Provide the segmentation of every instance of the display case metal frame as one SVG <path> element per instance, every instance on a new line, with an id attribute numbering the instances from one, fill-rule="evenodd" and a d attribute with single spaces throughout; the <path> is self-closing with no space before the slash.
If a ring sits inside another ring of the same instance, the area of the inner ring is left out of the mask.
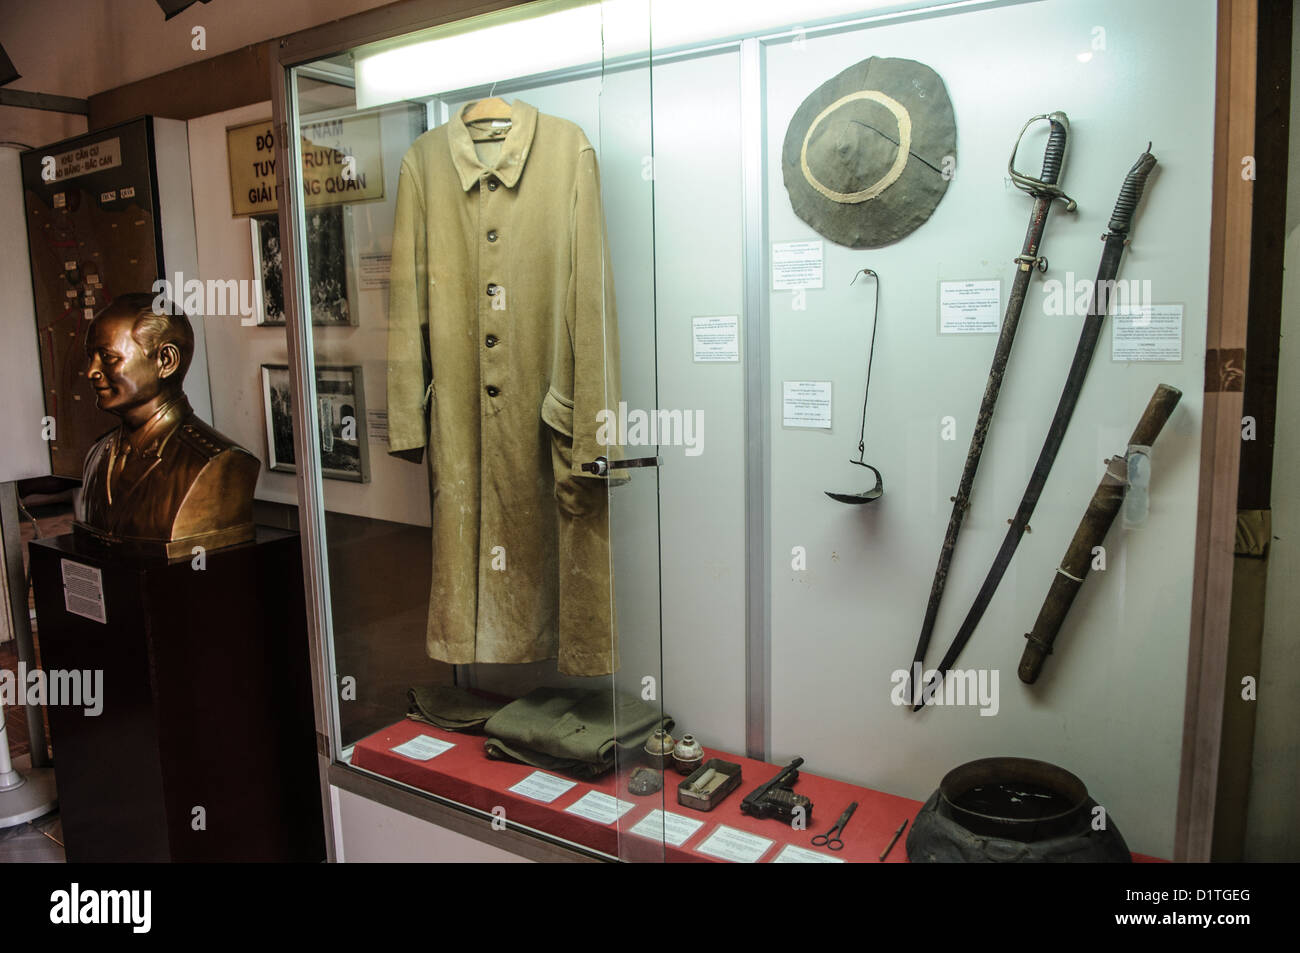
<path id="1" fill-rule="evenodd" d="M 1241 389 L 1206 377 L 1193 591 L 1174 860 L 1203 861 L 1210 859 L 1226 668 L 1240 441 Z M 1255 54 L 1258 0 L 1218 0 L 1214 147 L 1215 169 L 1211 223 L 1210 302 L 1207 318 L 1207 363 L 1244 352 L 1249 280 L 1252 183 L 1240 177 L 1239 157 L 1252 154 L 1255 113 Z M 761 155 L 745 155 L 745 331 L 761 344 L 751 349 L 746 376 L 746 533 L 757 535 L 757 545 L 748 548 L 746 611 L 746 745 L 754 755 L 766 746 L 768 714 L 765 693 L 770 677 L 770 618 L 765 590 L 770 576 L 765 539 L 770 510 L 765 433 L 767 381 L 762 233 L 763 207 L 754 185 L 762 169 Z M 335 858 L 331 784 L 481 840 L 503 843 L 472 811 L 353 769 L 342 759 L 336 712 L 322 486 L 315 467 L 301 467 L 297 475 L 308 621 L 311 642 L 319 763 L 329 856 Z M 407 0 L 284 37 L 274 43 L 270 63 L 276 158 L 281 169 L 298 169 L 294 69 L 368 44 L 522 5 L 524 0 Z M 300 195 L 286 187 L 279 211 L 283 244 L 287 342 L 295 415 L 315 405 L 311 330 L 299 275 L 305 274 L 305 240 L 299 225 Z M 580 859 L 583 852 L 512 830 L 508 848 L 537 860 Z M 758 37 L 726 42 L 740 48 L 746 83 L 762 83 Z M 312 425 L 294 426 L 297 459 L 318 460 L 318 434 Z M 933 15 L 988 3 L 949 3 L 882 16 Z M 756 142 L 762 116 L 745 114 L 746 143 Z"/>

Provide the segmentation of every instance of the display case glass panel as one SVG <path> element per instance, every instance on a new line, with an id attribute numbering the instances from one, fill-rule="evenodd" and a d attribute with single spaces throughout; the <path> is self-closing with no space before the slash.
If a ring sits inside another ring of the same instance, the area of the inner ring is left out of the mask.
<path id="1" fill-rule="evenodd" d="M 298 318 L 309 313 L 311 399 L 291 417 L 320 437 L 312 468 L 328 570 L 328 637 L 334 758 L 474 811 L 604 856 L 638 860 L 921 860 L 944 854 L 928 841 L 986 786 L 1012 800 L 989 810 L 1049 817 L 1114 855 L 1173 856 L 1192 601 L 1210 264 L 1217 7 L 1209 1 L 804 5 L 799 23 L 786 5 L 616 0 L 600 3 L 540 2 L 367 45 L 292 68 L 291 119 L 300 156 Z M 665 771 L 647 794 L 628 791 L 654 727 L 701 743 L 679 749 L 692 776 Z M 980 759 L 1000 759 L 975 783 L 952 769 Z M 844 818 L 842 851 L 812 839 Z"/>
<path id="2" fill-rule="evenodd" d="M 617 425 L 602 430 L 603 409 L 652 404 L 654 336 L 649 106 L 648 7 L 605 23 L 601 6 L 547 3 L 397 39 L 293 68 L 294 129 L 301 160 L 301 306 L 311 306 L 312 413 L 294 419 L 318 436 L 320 466 L 312 468 L 323 505 L 335 758 L 481 813 L 485 823 L 527 829 L 601 855 L 662 856 L 662 823 L 634 849 L 624 847 L 631 809 L 662 804 L 662 781 L 633 796 L 628 782 L 655 730 L 667 727 L 659 687 L 657 473 L 652 453 L 617 445 Z M 601 67 L 607 43 L 640 52 L 615 70 Z M 288 388 L 288 374 L 269 368 L 267 389 Z M 539 35 L 564 39 L 563 48 L 537 47 Z"/>

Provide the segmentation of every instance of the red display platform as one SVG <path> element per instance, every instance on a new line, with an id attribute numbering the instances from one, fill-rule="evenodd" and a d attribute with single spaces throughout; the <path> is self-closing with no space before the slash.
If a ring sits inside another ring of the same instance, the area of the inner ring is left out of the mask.
<path id="1" fill-rule="evenodd" d="M 798 831 L 779 819 L 756 819 L 740 813 L 743 796 L 774 776 L 781 767 L 706 748 L 705 759 L 716 757 L 742 765 L 743 783 L 711 812 L 702 812 L 676 804 L 677 784 L 684 778 L 670 769 L 665 775 L 665 790 L 644 798 L 628 794 L 626 780 L 635 764 L 624 766 L 595 781 L 579 781 L 549 804 L 508 790 L 537 770 L 528 765 L 489 759 L 484 752 L 482 735 L 449 732 L 426 723 L 405 719 L 356 743 L 351 761 L 354 766 L 477 809 L 542 832 L 609 855 L 632 861 L 713 862 L 721 859 L 698 851 L 720 825 L 772 840 L 758 862 L 773 862 L 789 844 L 831 861 L 875 863 L 904 819 L 911 824 L 923 803 L 813 775 L 801 769 L 795 790 L 811 799 L 815 808 L 807 830 Z M 631 829 L 658 808 L 702 823 L 679 847 L 632 833 Z M 593 790 L 636 805 L 614 823 L 602 823 L 565 810 Z M 812 846 L 810 838 L 829 829 L 852 800 L 859 806 L 843 832 L 844 846 L 839 852 Z M 455 746 L 430 760 L 419 761 L 391 750 L 424 734 Z M 905 831 L 885 862 L 906 863 Z M 1142 863 L 1153 859 L 1135 853 L 1134 860 Z M 569 782 L 563 775 L 542 772 Z"/>

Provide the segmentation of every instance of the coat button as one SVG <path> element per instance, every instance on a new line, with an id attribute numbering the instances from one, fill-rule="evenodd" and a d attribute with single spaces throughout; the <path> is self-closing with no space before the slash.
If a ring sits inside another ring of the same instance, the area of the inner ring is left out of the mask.
<path id="1" fill-rule="evenodd" d="M 486 336 L 485 343 L 488 348 L 493 348 L 498 342 L 498 338 L 495 336 L 490 334 Z"/>
<path id="2" fill-rule="evenodd" d="M 488 296 L 494 296 L 500 292 L 500 286 L 494 283 L 489 283 L 486 288 L 486 292 Z"/>
<path id="3" fill-rule="evenodd" d="M 498 183 L 493 179 L 489 179 L 488 183 L 488 187 L 489 191 L 495 191 L 498 187 Z"/>
<path id="4" fill-rule="evenodd" d="M 486 388 L 486 393 L 491 397 L 495 397 L 499 395 L 500 391 L 496 386 L 492 385 L 488 385 Z"/>
<path id="5" fill-rule="evenodd" d="M 488 242 L 495 242 L 497 239 L 497 234 L 496 230 L 489 230 L 486 235 Z"/>

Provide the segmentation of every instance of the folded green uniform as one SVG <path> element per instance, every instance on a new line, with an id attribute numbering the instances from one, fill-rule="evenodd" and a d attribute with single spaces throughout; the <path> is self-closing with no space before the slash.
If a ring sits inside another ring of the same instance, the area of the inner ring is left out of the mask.
<path id="1" fill-rule="evenodd" d="M 472 732 L 481 731 L 486 722 L 505 705 L 505 701 L 494 701 L 481 698 L 457 686 L 438 685 L 412 688 L 407 692 L 410 700 L 409 718 L 424 721 L 447 730 Z"/>
<path id="2" fill-rule="evenodd" d="M 674 723 L 659 707 L 634 696 L 606 689 L 540 688 L 502 708 L 488 720 L 484 728 L 488 738 L 485 745 L 489 757 L 513 760 L 583 778 L 594 778 L 614 768 L 616 759 L 636 758 L 655 728 L 671 729 Z"/>

